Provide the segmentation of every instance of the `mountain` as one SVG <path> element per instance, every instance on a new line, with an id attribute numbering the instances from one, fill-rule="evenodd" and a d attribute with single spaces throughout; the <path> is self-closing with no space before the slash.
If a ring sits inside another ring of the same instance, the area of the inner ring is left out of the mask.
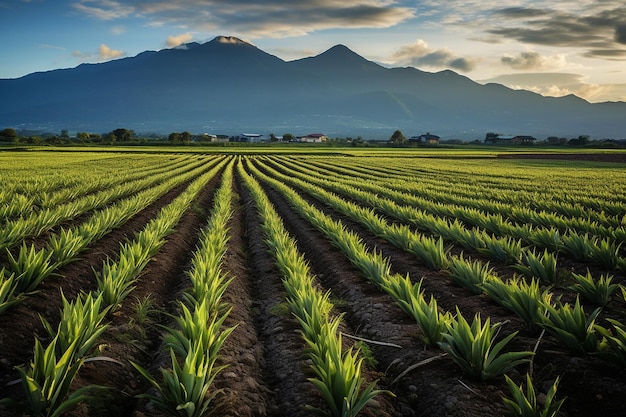
<path id="1" fill-rule="evenodd" d="M 519 135 L 574 137 L 585 134 L 597 138 L 622 138 L 626 131 L 626 102 L 592 104 L 573 95 L 559 98 L 541 96 L 532 92 L 513 90 L 498 84 L 481 85 L 450 70 L 431 73 L 412 68 L 386 68 L 360 56 L 345 46 L 338 45 L 316 56 L 287 62 L 237 38 L 221 36 L 203 44 L 191 43 L 172 49 L 144 52 L 136 56 L 97 64 L 83 64 L 74 68 L 35 73 L 16 79 L 0 79 L 0 127 L 98 132 L 106 132 L 121 127 L 143 132 L 169 132 L 182 131 L 235 134 L 245 131 L 303 134 L 321 131 L 330 136 L 359 136 L 386 139 L 398 128 L 408 136 L 431 132 L 445 138 L 482 139 L 488 131 Z"/>

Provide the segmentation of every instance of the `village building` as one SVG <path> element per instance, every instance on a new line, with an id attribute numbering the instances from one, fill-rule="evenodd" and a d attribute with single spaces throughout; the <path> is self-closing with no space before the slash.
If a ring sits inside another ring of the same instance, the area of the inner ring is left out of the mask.
<path id="1" fill-rule="evenodd" d="M 307 135 L 299 137 L 299 142 L 312 143 L 320 143 L 325 142 L 329 139 L 326 135 L 319 133 L 311 133 Z"/>
<path id="2" fill-rule="evenodd" d="M 429 133 L 428 133 L 417 136 L 412 136 L 409 138 L 409 142 L 412 143 L 416 143 L 431 144 L 431 145 L 435 144 L 439 144 L 440 138 L 439 136 L 433 135 Z"/>

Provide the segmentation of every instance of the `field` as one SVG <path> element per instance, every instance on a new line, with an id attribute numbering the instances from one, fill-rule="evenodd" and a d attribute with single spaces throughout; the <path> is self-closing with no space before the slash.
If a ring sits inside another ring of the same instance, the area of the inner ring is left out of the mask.
<path id="1" fill-rule="evenodd" d="M 136 149 L 129 151 L 0 151 L 0 415 L 140 416 L 203 415 L 203 411 L 221 416 L 313 416 L 317 410 L 333 415 L 474 417 L 507 415 L 512 404 L 536 397 L 538 408 L 560 409 L 558 416 L 626 416 L 626 244 L 626 169 L 622 154 L 543 154 L 440 150 L 262 152 L 240 149 L 228 154 Z"/>

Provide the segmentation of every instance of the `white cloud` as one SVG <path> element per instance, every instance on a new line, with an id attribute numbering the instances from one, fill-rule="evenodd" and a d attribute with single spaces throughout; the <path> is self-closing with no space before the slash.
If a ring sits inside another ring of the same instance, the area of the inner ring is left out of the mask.
<path id="1" fill-rule="evenodd" d="M 167 47 L 173 48 L 185 43 L 192 42 L 190 41 L 194 38 L 193 37 L 189 32 L 186 33 L 174 36 L 168 36 L 166 43 Z"/>
<path id="2" fill-rule="evenodd" d="M 126 28 L 123 26 L 119 26 L 119 25 L 111 28 L 111 33 L 115 35 L 121 35 L 126 32 Z"/>
<path id="3" fill-rule="evenodd" d="M 131 5 L 116 1 L 108 0 L 81 0 L 78 2 L 73 4 L 73 7 L 79 11 L 89 16 L 102 20 L 111 20 L 123 18 L 126 18 L 133 15 L 137 11 L 135 7 Z"/>

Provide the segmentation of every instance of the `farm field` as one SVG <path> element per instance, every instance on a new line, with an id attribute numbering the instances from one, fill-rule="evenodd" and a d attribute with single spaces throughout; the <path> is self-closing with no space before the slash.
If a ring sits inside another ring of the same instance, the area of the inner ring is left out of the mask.
<path id="1" fill-rule="evenodd" d="M 517 385 L 527 396 L 529 379 L 540 406 L 561 403 L 559 416 L 626 416 L 626 210 L 626 170 L 620 153 L 551 155 L 526 153 L 418 151 L 264 152 L 240 149 L 227 153 L 173 152 L 135 149 L 130 152 L 70 150 L 63 152 L 0 152 L 0 415 L 136 416 L 201 415 L 205 411 L 221 416 L 314 416 L 316 409 L 338 416 L 345 407 L 365 416 L 506 416 Z M 341 379 L 349 399 L 343 401 Z"/>

